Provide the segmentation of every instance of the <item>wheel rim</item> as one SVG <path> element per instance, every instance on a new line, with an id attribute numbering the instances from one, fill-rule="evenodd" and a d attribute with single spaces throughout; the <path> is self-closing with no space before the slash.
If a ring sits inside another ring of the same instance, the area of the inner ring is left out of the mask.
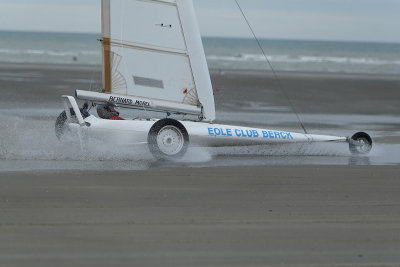
<path id="1" fill-rule="evenodd" d="M 365 153 L 370 151 L 371 146 L 367 139 L 363 137 L 362 137 L 357 140 L 358 144 L 356 145 L 356 149 L 357 149 L 359 153 Z"/>
<path id="2" fill-rule="evenodd" d="M 177 127 L 170 125 L 162 128 L 159 132 L 157 136 L 157 144 L 161 152 L 165 154 L 170 156 L 178 154 L 182 149 L 184 146 L 184 138 L 183 134 Z"/>

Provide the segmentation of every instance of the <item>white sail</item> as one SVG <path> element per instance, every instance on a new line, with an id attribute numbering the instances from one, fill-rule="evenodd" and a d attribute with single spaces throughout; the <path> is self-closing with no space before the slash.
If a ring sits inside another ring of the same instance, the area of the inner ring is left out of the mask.
<path id="1" fill-rule="evenodd" d="M 111 94 L 148 100 L 149 103 L 161 102 L 163 107 L 170 111 L 176 110 L 184 113 L 187 106 L 188 113 L 193 114 L 193 110 L 198 110 L 198 115 L 202 114 L 205 121 L 213 121 L 215 117 L 215 110 L 213 92 L 208 69 L 192 2 L 191 0 L 102 0 L 102 24 L 104 55 L 104 87 L 106 92 Z"/>

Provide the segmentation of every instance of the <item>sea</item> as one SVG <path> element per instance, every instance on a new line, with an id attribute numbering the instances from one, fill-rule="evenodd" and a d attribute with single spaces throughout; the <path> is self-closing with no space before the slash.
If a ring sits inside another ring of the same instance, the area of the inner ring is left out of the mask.
<path id="1" fill-rule="evenodd" d="M 202 37 L 208 63 L 210 69 L 259 70 L 296 71 L 347 73 L 390 74 L 400 74 L 400 43 L 393 43 L 347 42 L 329 41 L 261 39 L 260 43 L 268 59 L 267 62 L 255 39 Z M 69 64 L 100 65 L 102 57 L 100 34 L 47 33 L 43 32 L 20 32 L 0 31 L 0 62 L 7 63 L 36 63 Z"/>

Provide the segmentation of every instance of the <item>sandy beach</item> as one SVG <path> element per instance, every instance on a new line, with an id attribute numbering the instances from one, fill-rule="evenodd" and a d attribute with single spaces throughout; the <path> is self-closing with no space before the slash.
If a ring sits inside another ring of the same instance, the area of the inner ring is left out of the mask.
<path id="1" fill-rule="evenodd" d="M 54 120 L 62 110 L 60 96 L 64 94 L 74 95 L 74 89 L 90 89 L 101 83 L 101 69 L 91 66 L 69 66 L 2 63 L 0 67 L 0 116 L 2 141 L 0 145 L 0 266 L 287 266 L 398 266 L 400 262 L 400 200 L 399 196 L 400 130 L 400 77 L 382 75 L 278 72 L 285 89 L 310 132 L 350 135 L 359 130 L 368 131 L 374 138 L 375 146 L 370 156 L 358 158 L 350 156 L 347 147 L 282 148 L 234 150 L 192 151 L 189 160 L 172 164 L 156 163 L 146 151 L 117 153 L 110 148 L 105 151 L 84 151 L 59 144 L 54 135 Z M 211 70 L 213 86 L 220 89 L 216 94 L 217 116 L 222 123 L 283 128 L 299 130 L 298 122 L 270 73 L 218 70 Z"/>
<path id="2" fill-rule="evenodd" d="M 0 221 L 0 266 L 230 266 L 398 266 L 400 262 L 400 229 L 399 166 L 341 166 L 309 166 L 279 167 L 268 167 L 180 168 L 122 172 L 115 171 L 103 172 L 45 172 L 0 174 L 0 204 L 2 215 Z"/>

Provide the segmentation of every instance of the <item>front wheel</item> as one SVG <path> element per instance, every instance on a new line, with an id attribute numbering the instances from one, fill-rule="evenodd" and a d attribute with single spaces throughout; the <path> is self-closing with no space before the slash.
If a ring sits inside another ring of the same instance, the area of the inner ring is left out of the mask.
<path id="1" fill-rule="evenodd" d="M 163 160 L 171 160 L 178 159 L 184 156 L 187 150 L 189 143 L 189 137 L 188 133 L 186 129 L 179 121 L 172 119 L 163 119 L 156 122 L 151 128 L 148 135 L 148 145 L 150 151 L 156 159 Z"/>
<path id="2" fill-rule="evenodd" d="M 371 137 L 367 134 L 363 132 L 359 132 L 355 134 L 354 134 L 349 141 L 349 148 L 351 153 L 357 155 L 363 154 L 367 154 L 371 151 L 372 147 L 372 142 L 373 144 Z"/>

